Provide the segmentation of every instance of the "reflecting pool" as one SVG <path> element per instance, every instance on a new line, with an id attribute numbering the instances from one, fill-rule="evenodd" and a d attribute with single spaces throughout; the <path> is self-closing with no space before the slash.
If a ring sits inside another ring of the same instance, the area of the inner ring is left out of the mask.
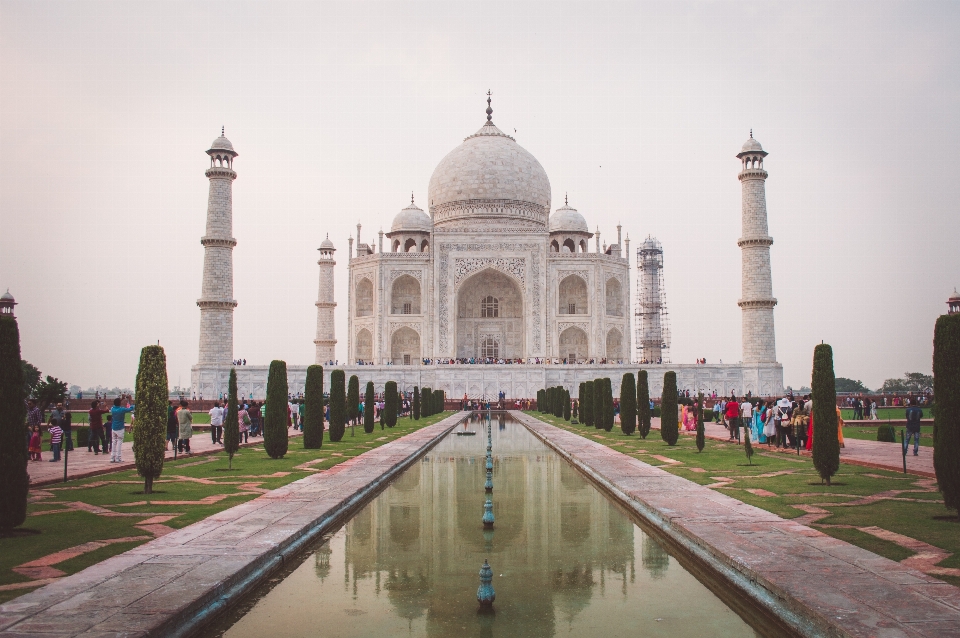
<path id="1" fill-rule="evenodd" d="M 221 624 L 216 633 L 231 638 L 278 638 L 308 636 L 667 636 L 756 636 L 752 629 L 571 466 L 508 415 L 475 416 L 455 430 L 476 432 L 475 437 L 450 434 L 315 550 L 299 565 L 254 595 Z M 494 531 L 484 531 L 482 523 L 488 424 L 492 430 Z M 495 614 L 477 613 L 478 571 L 485 558 L 494 568 Z"/>

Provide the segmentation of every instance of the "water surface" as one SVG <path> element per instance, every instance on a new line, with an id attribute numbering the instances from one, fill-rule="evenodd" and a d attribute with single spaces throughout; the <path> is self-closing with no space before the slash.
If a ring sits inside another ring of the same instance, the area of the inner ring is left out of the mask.
<path id="1" fill-rule="evenodd" d="M 306 636 L 638 636 L 756 636 L 753 630 L 578 472 L 508 415 L 473 418 L 457 429 L 477 432 L 476 436 L 449 435 L 280 581 L 271 584 L 242 605 L 217 633 L 230 638 L 280 638 Z M 481 522 L 484 501 L 486 426 L 492 426 L 495 530 L 484 532 Z M 476 596 L 479 567 L 486 558 L 494 569 L 495 614 L 478 614 Z"/>

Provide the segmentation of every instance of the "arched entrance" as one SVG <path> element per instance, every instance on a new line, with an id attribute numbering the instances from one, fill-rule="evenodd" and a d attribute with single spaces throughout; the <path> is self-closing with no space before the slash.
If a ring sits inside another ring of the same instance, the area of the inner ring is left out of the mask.
<path id="1" fill-rule="evenodd" d="M 508 276 L 498 271 L 487 269 L 475 274 L 465 281 L 457 293 L 456 358 L 466 358 L 491 357 L 509 359 L 525 357 L 525 336 L 522 293 L 518 284 Z"/>
<path id="2" fill-rule="evenodd" d="M 420 363 L 420 337 L 418 333 L 409 327 L 403 327 L 394 332 L 391 339 L 391 358 L 394 365 L 408 365 Z"/>
<path id="3" fill-rule="evenodd" d="M 560 334 L 559 341 L 559 355 L 569 362 L 582 361 L 586 359 L 588 355 L 588 338 L 585 332 L 581 329 L 577 327 L 569 327 Z"/>

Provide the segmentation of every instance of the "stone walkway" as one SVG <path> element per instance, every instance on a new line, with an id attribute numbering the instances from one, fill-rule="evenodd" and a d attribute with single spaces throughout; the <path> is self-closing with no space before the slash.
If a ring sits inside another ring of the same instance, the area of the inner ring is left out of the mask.
<path id="1" fill-rule="evenodd" d="M 184 528 L 170 531 L 150 542 L 0 605 L 0 638 L 8 636 L 122 636 L 127 637 L 188 635 L 319 537 L 344 522 L 354 509 L 405 469 L 464 417 L 461 412 L 382 446 Z M 65 557 L 54 555 L 18 567 L 38 576 L 54 577 L 54 565 Z M 80 545 L 64 552 L 77 555 L 91 549 Z M 157 516 L 154 525 L 163 525 Z"/>
<path id="2" fill-rule="evenodd" d="M 86 447 L 76 447 L 67 458 L 68 480 L 82 478 L 135 468 L 134 456 L 131 442 L 125 442 L 122 451 L 123 463 L 110 463 L 110 453 L 96 455 L 93 451 L 88 453 Z M 43 486 L 63 481 L 63 459 L 58 463 L 48 462 L 52 457 L 48 450 L 44 450 L 42 454 L 43 461 L 27 463 L 31 487 Z M 192 456 L 203 456 L 217 453 L 223 450 L 223 446 L 212 442 L 209 430 L 196 431 L 191 439 Z M 250 438 L 249 442 L 240 446 L 247 447 L 255 445 L 262 445 L 262 437 Z M 287 435 L 291 438 L 301 436 L 301 431 L 290 428 Z M 169 449 L 166 454 L 166 460 L 173 460 L 174 452 Z M 181 453 L 177 458 L 183 458 Z"/>
<path id="3" fill-rule="evenodd" d="M 794 520 L 786 520 L 710 488 L 696 484 L 576 434 L 551 426 L 523 413 L 514 413 L 531 431 L 590 476 L 697 563 L 707 565 L 730 581 L 733 596 L 749 596 L 757 608 L 768 610 L 778 618 L 782 631 L 811 636 L 850 636 L 929 637 L 960 636 L 960 590 L 906 564 L 897 563 L 834 538 Z M 917 547 L 916 563 L 943 559 L 923 554 L 926 547 Z M 889 532 L 877 529 L 877 535 L 890 541 Z M 716 424 L 713 438 L 724 431 Z"/>

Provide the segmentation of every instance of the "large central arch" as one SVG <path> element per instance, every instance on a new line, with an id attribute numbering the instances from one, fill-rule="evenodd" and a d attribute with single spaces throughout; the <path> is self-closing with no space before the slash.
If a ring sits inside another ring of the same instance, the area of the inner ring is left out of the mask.
<path id="1" fill-rule="evenodd" d="M 456 357 L 465 358 L 489 356 L 494 353 L 496 357 L 507 359 L 525 357 L 525 324 L 523 312 L 523 295 L 518 283 L 504 273 L 491 269 L 485 269 L 473 275 L 463 283 L 457 293 L 456 348 Z"/>

